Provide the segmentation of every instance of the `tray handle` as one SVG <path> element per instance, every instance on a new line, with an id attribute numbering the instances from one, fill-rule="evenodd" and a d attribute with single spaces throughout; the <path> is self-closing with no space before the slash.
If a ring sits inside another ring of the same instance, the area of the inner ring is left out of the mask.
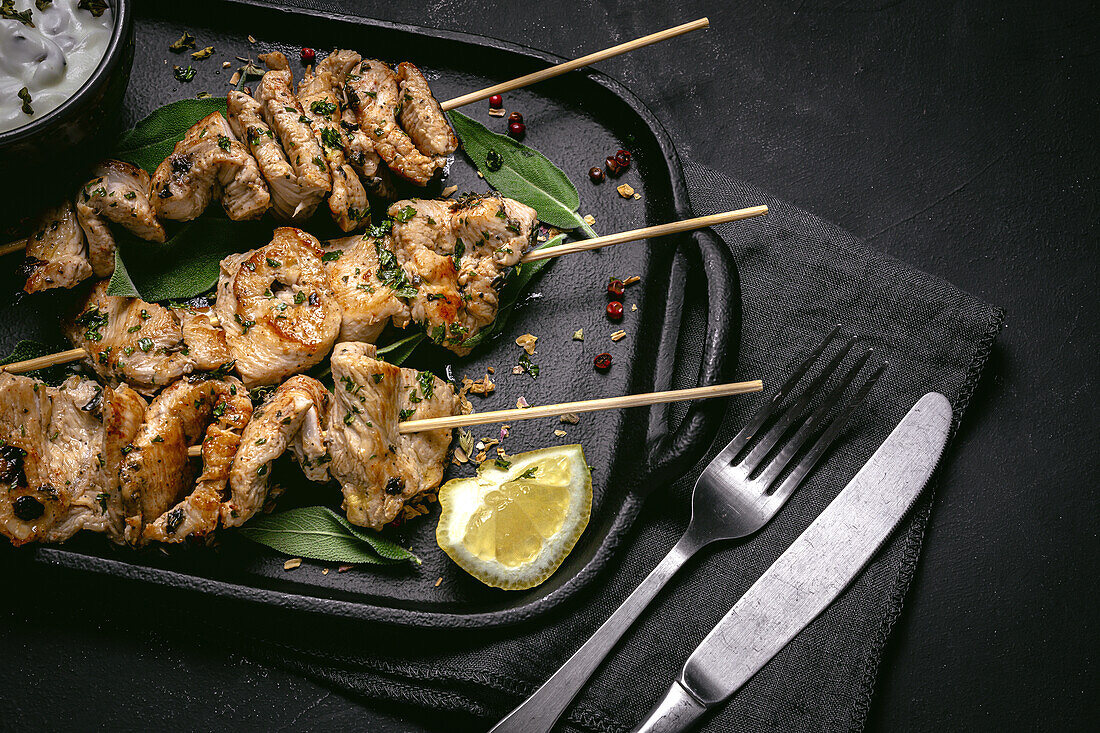
<path id="1" fill-rule="evenodd" d="M 705 386 L 729 381 L 739 349 L 741 318 L 741 296 L 739 276 L 728 245 L 712 230 L 708 228 L 694 231 L 691 236 L 706 279 L 707 297 L 705 338 L 699 368 L 699 386 Z M 725 414 L 726 401 L 717 399 L 697 401 L 691 404 L 679 425 L 653 442 L 649 451 L 647 481 L 650 486 L 657 486 L 663 480 L 681 475 L 707 452 Z M 679 320 L 683 314 L 683 301 L 670 301 L 665 318 L 665 327 L 678 331 Z M 677 349 L 673 347 L 671 358 L 675 363 Z"/>

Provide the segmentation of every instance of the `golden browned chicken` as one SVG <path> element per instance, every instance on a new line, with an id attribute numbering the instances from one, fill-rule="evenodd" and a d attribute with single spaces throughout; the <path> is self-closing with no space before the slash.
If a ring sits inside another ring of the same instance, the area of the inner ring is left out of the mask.
<path id="1" fill-rule="evenodd" d="M 246 385 L 275 384 L 320 362 L 328 354 L 340 330 L 341 308 L 332 290 L 321 257 L 324 251 L 316 238 L 299 229 L 281 226 L 274 231 L 271 243 L 260 248 L 226 258 L 222 261 L 215 310 L 237 370 Z"/>
<path id="2" fill-rule="evenodd" d="M 433 96 L 427 81 L 422 72 L 413 63 L 403 62 L 397 65 L 397 76 L 399 80 L 400 103 L 398 117 L 403 128 L 415 144 L 418 150 L 427 156 L 444 157 L 458 150 L 459 142 L 448 122 L 438 102 Z"/>
<path id="3" fill-rule="evenodd" d="M 150 195 L 151 182 L 148 173 L 132 164 L 116 160 L 105 160 L 93 169 L 93 178 L 79 190 L 75 203 L 77 219 L 86 236 L 89 261 L 96 276 L 105 277 L 113 273 L 115 244 L 108 222 L 120 225 L 141 239 L 157 242 L 165 242 L 165 232 L 157 217 Z"/>
<path id="4" fill-rule="evenodd" d="M 72 377 L 59 389 L 26 377 L 4 373 L 0 375 L 0 532 L 16 545 L 34 541 L 63 542 L 81 529 L 108 533 L 116 541 L 121 538 L 123 526 L 118 476 L 121 453 L 134 435 L 145 408 L 144 400 L 127 386 L 103 389 L 93 381 Z"/>
<path id="5" fill-rule="evenodd" d="M 220 197 L 227 216 L 234 220 L 258 219 L 268 208 L 271 198 L 256 161 L 235 135 L 226 119 L 218 112 L 214 112 L 193 125 L 175 146 L 173 152 L 156 169 L 152 181 L 153 200 L 157 216 L 169 220 L 186 221 L 198 217 L 215 197 Z"/>
<path id="6" fill-rule="evenodd" d="M 26 280 L 23 291 L 31 293 L 54 288 L 71 288 L 93 274 L 86 247 L 84 234 L 77 222 L 75 212 L 70 202 L 66 201 L 60 205 L 46 210 L 38 220 L 35 230 L 27 240 L 23 270 Z"/>
<path id="7" fill-rule="evenodd" d="M 379 255 L 381 243 L 373 238 L 356 235 L 326 242 L 324 260 L 333 292 L 341 306 L 342 316 L 339 341 L 360 341 L 374 343 L 390 320 L 398 328 L 405 328 L 410 320 L 409 306 L 379 279 L 380 265 Z"/>

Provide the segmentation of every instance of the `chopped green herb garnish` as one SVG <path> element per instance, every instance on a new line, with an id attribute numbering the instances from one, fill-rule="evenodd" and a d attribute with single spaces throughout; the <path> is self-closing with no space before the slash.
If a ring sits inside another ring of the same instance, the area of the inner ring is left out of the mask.
<path id="1" fill-rule="evenodd" d="M 0 5 L 0 19 L 13 20 L 17 21 L 33 29 L 35 26 L 31 19 L 31 11 L 29 8 L 24 11 L 16 11 L 14 8 L 14 0 L 4 0 Z"/>
<path id="2" fill-rule="evenodd" d="M 173 68 L 173 73 L 176 79 L 181 82 L 191 82 L 196 74 L 196 70 L 191 66 L 183 67 L 176 64 Z"/>
<path id="3" fill-rule="evenodd" d="M 416 215 L 417 210 L 409 205 L 407 205 L 399 210 L 395 217 L 397 221 L 404 223 L 408 221 Z"/>
<path id="4" fill-rule="evenodd" d="M 339 260 L 343 253 L 343 250 L 335 250 L 328 252 L 324 253 L 321 258 L 324 262 L 334 261 Z"/>
<path id="5" fill-rule="evenodd" d="M 486 158 L 486 165 L 489 170 L 494 172 L 499 170 L 503 167 L 504 159 L 502 155 L 495 151 L 490 149 L 487 153 Z"/>
<path id="6" fill-rule="evenodd" d="M 338 132 L 335 128 L 326 127 L 321 132 L 321 139 L 324 146 L 335 149 L 342 148 L 342 141 Z"/>
<path id="7" fill-rule="evenodd" d="M 139 340 L 138 342 L 138 346 L 142 351 L 147 353 L 152 350 L 154 346 L 154 342 L 150 339 L 146 337 Z"/>
<path id="8" fill-rule="evenodd" d="M 504 458 L 499 457 L 494 460 L 494 464 L 499 468 L 506 470 L 511 467 L 511 462 L 504 459 Z"/>
<path id="9" fill-rule="evenodd" d="M 225 151 L 229 152 L 231 145 L 231 141 L 229 137 L 225 135 L 219 135 L 217 141 L 218 147 Z"/>
<path id="10" fill-rule="evenodd" d="M 314 114 L 326 116 L 333 114 L 338 110 L 338 106 L 330 101 L 322 100 L 317 100 L 311 103 L 310 108 Z"/>
<path id="11" fill-rule="evenodd" d="M 22 87 L 18 92 L 18 98 L 22 101 L 21 108 L 22 112 L 28 115 L 33 115 L 34 111 L 31 104 L 32 100 L 31 96 L 27 87 Z"/>

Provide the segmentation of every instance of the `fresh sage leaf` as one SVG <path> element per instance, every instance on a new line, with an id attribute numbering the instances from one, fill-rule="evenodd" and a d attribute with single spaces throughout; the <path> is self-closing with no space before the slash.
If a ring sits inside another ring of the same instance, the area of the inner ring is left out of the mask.
<path id="1" fill-rule="evenodd" d="M 413 352 L 427 337 L 424 332 L 420 331 L 380 347 L 376 351 L 377 356 L 388 363 L 399 365 L 406 361 Z M 406 332 L 398 331 L 397 336 Z"/>
<path id="2" fill-rule="evenodd" d="M 218 280 L 220 261 L 227 255 L 266 244 L 271 238 L 271 225 L 253 221 L 240 223 L 210 212 L 196 219 L 173 227 L 165 243 L 143 241 L 120 228 L 115 230 L 116 244 L 116 267 L 108 288 L 108 295 L 139 297 L 150 302 L 191 298 L 212 289 Z"/>
<path id="3" fill-rule="evenodd" d="M 579 193 L 567 175 L 542 154 L 504 135 L 495 133 L 476 121 L 456 111 L 447 113 L 465 152 L 492 187 L 505 195 L 528 205 L 536 210 L 541 221 L 562 229 L 579 229 L 588 237 L 597 237 L 596 232 L 578 215 Z M 488 163 L 492 152 L 493 165 Z"/>
<path id="4" fill-rule="evenodd" d="M 16 345 L 11 353 L 0 361 L 0 366 L 23 361 L 57 353 L 58 349 L 47 346 L 39 342 L 28 340 L 21 340 Z M 23 373 L 22 375 L 42 381 L 53 386 L 58 386 L 68 377 L 71 372 L 68 365 L 61 365 Z"/>
<path id="5" fill-rule="evenodd" d="M 503 331 L 517 303 L 532 279 L 553 260 L 544 259 L 531 262 L 522 263 L 513 268 L 500 293 L 500 303 L 496 317 L 490 325 L 462 342 L 463 347 L 472 348 L 492 338 Z M 538 249 L 559 245 L 564 239 L 564 235 L 559 234 L 541 245 Z"/>
<path id="6" fill-rule="evenodd" d="M 280 513 L 256 517 L 238 530 L 245 538 L 291 556 L 334 562 L 374 564 L 389 564 L 410 560 L 420 563 L 416 555 L 373 532 L 353 525 L 344 517 L 327 507 L 314 506 L 288 510 Z"/>
<path id="7" fill-rule="evenodd" d="M 160 163 L 172 153 L 176 143 L 182 139 L 189 128 L 212 112 L 227 113 L 226 97 L 212 97 L 201 99 L 187 99 L 176 101 L 159 108 L 143 119 L 132 129 L 122 134 L 117 141 L 114 154 L 116 158 L 135 164 L 152 174 Z"/>

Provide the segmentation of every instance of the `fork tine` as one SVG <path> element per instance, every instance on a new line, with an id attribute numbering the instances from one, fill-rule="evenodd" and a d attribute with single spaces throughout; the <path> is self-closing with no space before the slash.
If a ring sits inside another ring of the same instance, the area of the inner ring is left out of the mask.
<path id="1" fill-rule="evenodd" d="M 801 483 L 841 432 L 856 408 L 864 401 L 888 366 L 888 362 L 883 362 L 871 374 L 844 408 L 815 442 L 811 448 L 771 496 L 772 501 L 782 504 Z"/>
<path id="2" fill-rule="evenodd" d="M 852 364 L 836 386 L 830 390 L 821 403 L 808 418 L 804 420 L 796 432 L 757 479 L 765 492 L 792 460 L 798 451 L 802 449 L 811 436 L 816 434 L 835 404 L 854 381 L 873 353 L 869 348 Z"/>
<path id="3" fill-rule="evenodd" d="M 853 336 L 838 353 L 834 355 L 818 375 L 803 392 L 783 413 L 780 418 L 740 464 L 742 470 L 750 474 L 755 469 L 786 434 L 796 419 L 800 418 L 810 401 L 815 396 L 844 360 L 858 340 Z"/>
<path id="4" fill-rule="evenodd" d="M 841 325 L 837 324 L 825 338 L 806 358 L 772 397 L 738 433 L 716 457 L 713 461 L 726 460 L 731 460 L 747 445 L 762 426 L 771 416 L 775 409 L 785 398 L 824 351 L 841 329 Z"/>

